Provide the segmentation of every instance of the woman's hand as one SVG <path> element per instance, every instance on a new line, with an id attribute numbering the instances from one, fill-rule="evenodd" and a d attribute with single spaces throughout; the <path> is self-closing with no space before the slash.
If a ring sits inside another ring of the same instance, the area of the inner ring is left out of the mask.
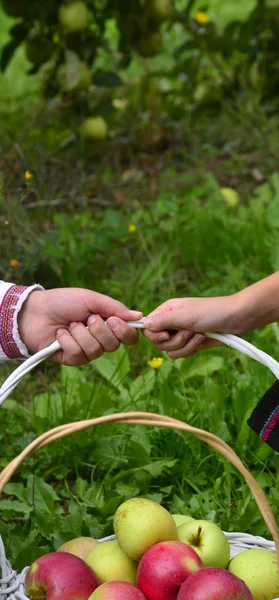
<path id="1" fill-rule="evenodd" d="M 57 339 L 61 347 L 50 359 L 66 365 L 75 366 L 81 365 L 97 358 L 105 352 L 114 352 L 123 343 L 129 345 L 135 344 L 138 338 L 137 330 L 127 325 L 125 321 L 136 320 L 142 317 L 142 313 L 137 311 L 131 311 L 122 303 L 109 297 L 90 290 L 79 288 L 60 288 L 49 290 L 33 290 L 23 304 L 18 316 L 18 324 L 20 337 L 30 352 L 34 353 L 47 346 Z M 103 319 L 109 319 L 106 324 Z"/>
<path id="2" fill-rule="evenodd" d="M 168 300 L 158 307 L 144 319 L 145 326 L 144 333 L 145 337 L 155 344 L 156 348 L 161 351 L 167 351 L 169 357 L 173 359 L 192 356 L 200 350 L 206 349 L 220 344 L 220 342 L 205 337 L 204 332 L 225 332 L 240 335 L 244 333 L 244 329 L 237 320 L 238 308 L 238 298 L 236 294 L 231 296 L 207 298 L 177 298 Z M 170 334 L 168 330 L 177 330 L 177 331 Z"/>

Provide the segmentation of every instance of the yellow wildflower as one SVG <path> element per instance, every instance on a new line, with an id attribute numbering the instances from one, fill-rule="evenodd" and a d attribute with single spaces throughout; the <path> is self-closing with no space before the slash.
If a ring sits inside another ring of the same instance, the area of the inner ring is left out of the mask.
<path id="1" fill-rule="evenodd" d="M 148 364 L 151 368 L 156 369 L 160 368 L 164 360 L 163 358 L 159 357 L 155 357 L 148 361 Z"/>
<path id="2" fill-rule="evenodd" d="M 34 176 L 29 170 L 26 170 L 25 173 L 25 180 L 27 181 L 31 180 Z"/>
<path id="3" fill-rule="evenodd" d="M 13 267 L 17 267 L 19 265 L 19 261 L 16 259 L 10 259 L 10 265 Z"/>
<path id="4" fill-rule="evenodd" d="M 137 228 L 135 224 L 130 224 L 128 230 L 129 233 L 131 233 L 135 232 Z"/>
<path id="5" fill-rule="evenodd" d="M 209 18 L 206 12 L 200 11 L 196 13 L 194 19 L 201 25 L 203 25 L 207 23 L 209 19 Z"/>

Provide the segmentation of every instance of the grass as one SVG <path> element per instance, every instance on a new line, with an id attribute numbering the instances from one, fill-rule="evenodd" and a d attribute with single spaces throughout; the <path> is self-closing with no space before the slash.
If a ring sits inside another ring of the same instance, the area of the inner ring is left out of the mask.
<path id="1" fill-rule="evenodd" d="M 11 111 L 1 100 L 0 112 L 5 116 L 2 144 L 0 207 L 0 270 L 2 279 L 25 283 L 39 282 L 46 287 L 81 285 L 121 299 L 132 308 L 140 308 L 145 314 L 168 297 L 230 294 L 278 269 L 279 188 L 276 128 L 272 119 L 255 124 L 223 111 L 216 118 L 208 113 L 187 117 L 181 122 L 160 123 L 161 147 L 151 126 L 146 125 L 144 114 L 133 126 L 127 114 L 128 135 L 119 115 L 114 123 L 115 135 L 99 148 L 83 146 L 78 140 L 66 144 L 69 132 L 60 114 L 50 111 L 34 113 L 34 99 L 28 104 L 19 95 Z M 179 432 L 134 426 L 105 425 L 58 441 L 25 461 L 6 488 L 0 503 L 1 515 L 0 530 L 14 567 L 20 569 L 40 555 L 79 535 L 103 536 L 112 532 L 112 517 L 117 506 L 126 499 L 140 494 L 162 503 L 173 512 L 184 512 L 214 521 L 227 531 L 241 531 L 270 537 L 245 482 L 227 462 L 199 440 Z M 274 379 L 264 367 L 227 348 L 214 349 L 188 360 L 170 361 L 164 354 L 162 367 L 156 372 L 148 364 L 149 359 L 160 354 L 142 337 L 134 348 L 120 350 L 77 370 L 44 363 L 27 377 L 3 405 L 0 424 L 1 469 L 38 435 L 57 425 L 119 411 L 142 410 L 166 414 L 213 432 L 230 443 L 266 493 L 277 517 L 279 509 L 278 480 L 278 456 L 260 441 L 246 424 L 247 416 Z M 253 333 L 247 339 L 276 358 L 279 331 L 275 324 Z M 219 190 L 226 184 L 239 190 L 240 204 L 233 209 L 227 207 Z M 2 382 L 15 364 L 1 365 Z M 23 175 L 27 168 L 35 177 L 27 184 Z M 254 177 L 255 168 L 262 172 L 261 184 Z M 129 224 L 137 225 L 135 232 L 129 233 Z M 10 259 L 18 259 L 18 267 L 12 267 Z"/>

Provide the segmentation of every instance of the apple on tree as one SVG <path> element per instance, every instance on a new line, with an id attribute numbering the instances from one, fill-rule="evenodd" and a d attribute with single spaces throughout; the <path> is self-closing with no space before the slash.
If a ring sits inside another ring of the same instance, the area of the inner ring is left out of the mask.
<path id="1" fill-rule="evenodd" d="M 67 552 L 76 556 L 77 556 L 83 560 L 85 560 L 88 555 L 99 543 L 96 539 L 89 537 L 80 537 L 67 541 L 56 551 L 61 552 Z"/>
<path id="2" fill-rule="evenodd" d="M 133 560 L 139 561 L 143 554 L 153 545 L 162 541 L 177 540 L 177 527 L 170 513 L 164 507 L 150 500 L 143 498 L 133 498 L 121 504 L 116 511 L 113 522 L 114 532 L 119 543 L 124 552 Z"/>
<path id="3" fill-rule="evenodd" d="M 58 17 L 59 15 L 59 21 L 65 33 L 71 33 L 86 30 L 89 24 L 90 14 L 86 3 L 82 0 L 75 0 L 69 3 L 64 3 L 59 6 Z"/>
<path id="4" fill-rule="evenodd" d="M 135 586 L 129 583 L 121 581 L 113 581 L 104 583 L 97 588 L 89 598 L 88 600 L 146 600 L 146 599 L 142 592 Z"/>
<path id="5" fill-rule="evenodd" d="M 176 600 L 179 589 L 181 585 L 190 575 L 203 567 L 203 563 L 195 551 L 189 546 L 181 542 L 175 541 L 165 541 L 154 545 L 145 552 L 140 561 L 138 569 L 138 586 L 145 595 L 148 600 Z"/>
<path id="6" fill-rule="evenodd" d="M 243 580 L 250 590 L 253 596 L 254 600 L 271 600 L 279 596 L 279 572 L 276 554 L 270 550 L 255 548 L 242 551 L 230 561 L 228 568 L 229 571 Z"/>
<path id="7" fill-rule="evenodd" d="M 87 557 L 86 562 L 95 572 L 99 584 L 109 581 L 124 581 L 136 585 L 137 573 L 138 564 L 129 557 L 121 548 L 117 540 L 102 542 L 92 550 Z"/>
<path id="8" fill-rule="evenodd" d="M 27 596 L 32 600 L 88 600 L 88 598 L 97 587 L 98 585 L 97 579 L 93 571 L 82 559 L 69 553 L 63 552 L 53 552 L 42 556 L 35 561 L 28 569 L 25 580 L 25 588 Z"/>
<path id="9" fill-rule="evenodd" d="M 189 576 L 187 580 L 182 585 L 177 596 L 177 600 L 253 600 L 252 594 L 244 582 L 224 569 L 212 567 L 205 567 Z"/>
<path id="10" fill-rule="evenodd" d="M 219 527 L 215 524 L 209 521 L 203 520 L 193 520 L 185 523 L 178 527 L 178 539 L 183 542 L 190 545 L 200 557 L 205 567 L 208 566 L 226 568 L 229 562 L 230 556 L 230 547 L 227 538 Z"/>

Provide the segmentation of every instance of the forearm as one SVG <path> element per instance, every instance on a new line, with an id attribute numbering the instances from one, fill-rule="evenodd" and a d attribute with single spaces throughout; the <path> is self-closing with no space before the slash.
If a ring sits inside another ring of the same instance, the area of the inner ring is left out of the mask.
<path id="1" fill-rule="evenodd" d="M 235 326 L 239 331 L 239 333 L 245 333 L 252 330 L 274 322 L 279 321 L 279 271 L 269 276 L 242 290 L 234 295 L 233 298 L 236 307 Z"/>

